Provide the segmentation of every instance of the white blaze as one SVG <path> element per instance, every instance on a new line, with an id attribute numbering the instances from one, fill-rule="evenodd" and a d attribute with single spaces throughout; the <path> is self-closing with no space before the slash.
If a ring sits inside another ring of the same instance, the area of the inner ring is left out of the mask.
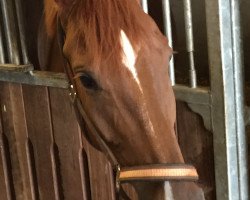
<path id="1" fill-rule="evenodd" d="M 135 65 L 136 63 L 137 55 L 129 39 L 126 34 L 122 29 L 121 32 L 120 40 L 123 51 L 123 54 L 122 61 L 125 66 L 131 73 L 138 86 L 140 91 L 143 97 L 143 92 L 138 76 Z M 142 115 L 145 122 L 148 122 L 148 128 L 150 129 L 150 133 L 154 135 L 155 131 L 154 132 L 154 128 L 149 116 L 148 111 L 147 112 L 145 101 L 142 106 L 143 107 L 143 111 Z"/>
<path id="2" fill-rule="evenodd" d="M 164 186 L 165 196 L 165 200 L 174 200 L 172 189 L 172 188 L 169 181 L 165 181 L 167 182 L 164 182 Z"/>
<path id="3" fill-rule="evenodd" d="M 136 61 L 137 57 L 137 56 L 132 46 L 132 45 L 127 36 L 123 30 L 121 30 L 121 47 L 122 45 L 124 56 L 123 54 L 122 60 L 123 64 L 128 68 L 131 73 L 132 73 L 133 77 L 136 81 L 139 86 L 140 90 L 141 90 L 140 82 L 139 81 L 137 72 L 135 66 Z"/>

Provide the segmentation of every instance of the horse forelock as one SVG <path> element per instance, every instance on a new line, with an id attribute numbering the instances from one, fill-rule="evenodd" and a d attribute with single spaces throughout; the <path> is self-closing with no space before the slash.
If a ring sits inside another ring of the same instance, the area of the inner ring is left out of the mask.
<path id="1" fill-rule="evenodd" d="M 47 28 L 48 32 L 53 34 L 55 29 L 56 14 L 59 13 L 61 18 L 64 20 L 65 27 L 67 34 L 73 34 L 75 39 L 76 37 L 78 41 L 77 48 L 83 48 L 85 53 L 86 51 L 93 65 L 98 65 L 110 58 L 115 62 L 122 62 L 122 48 L 120 43 L 121 29 L 125 32 L 131 43 L 134 49 L 138 49 L 140 42 L 145 40 L 143 39 L 146 35 L 144 28 L 138 15 L 139 5 L 136 0 L 72 0 L 73 4 L 66 4 L 62 7 L 51 0 L 46 0 L 48 3 L 53 5 L 45 7 Z"/>

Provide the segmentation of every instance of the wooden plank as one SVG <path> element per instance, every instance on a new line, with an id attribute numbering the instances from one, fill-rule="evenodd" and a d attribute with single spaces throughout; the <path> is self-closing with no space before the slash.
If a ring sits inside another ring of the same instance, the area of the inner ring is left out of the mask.
<path id="1" fill-rule="evenodd" d="M 207 200 L 215 200 L 215 185 L 213 153 L 213 136 L 211 132 L 207 131 L 204 127 L 201 117 L 190 110 L 185 103 L 178 101 L 177 104 L 177 126 L 179 143 L 185 160 L 185 162 L 193 164 L 197 168 L 199 175 L 199 183 L 203 189 Z"/>
<path id="2" fill-rule="evenodd" d="M 101 200 L 99 199 L 106 200 L 115 200 L 114 182 L 112 169 L 109 162 L 107 160 L 103 154 L 95 149 L 86 142 L 86 146 L 89 163 L 90 178 L 91 188 L 92 199 L 95 200 Z"/>
<path id="3" fill-rule="evenodd" d="M 69 86 L 68 80 L 65 74 L 63 73 L 59 73 L 44 71 L 32 71 L 28 73 L 19 72 L 15 72 L 5 71 L 0 70 L 0 81 L 10 82 L 15 83 L 19 83 L 31 85 L 36 85 L 53 87 L 64 88 L 68 88 Z"/>
<path id="4" fill-rule="evenodd" d="M 28 136 L 30 140 L 29 145 L 29 150 L 32 168 L 31 168 L 33 176 L 33 182 L 35 190 L 35 198 L 45 200 L 49 199 L 51 200 L 56 199 L 56 194 L 57 188 L 54 188 L 55 174 L 53 167 L 52 159 L 51 155 L 51 151 L 53 151 L 53 136 L 52 131 L 49 100 L 47 88 L 38 86 L 36 87 L 25 85 L 23 87 L 23 95 L 27 126 Z"/>
<path id="5" fill-rule="evenodd" d="M 11 190 L 9 180 L 10 175 L 7 167 L 6 150 L 7 152 L 6 146 L 4 140 L 5 135 L 4 135 L 2 123 L 2 119 L 1 112 L 0 113 L 0 191 L 1 197 L 2 199 L 11 200 Z M 1 103 L 1 97 L 0 100 L 1 111 L 4 111 L 4 107 Z M 2 86 L 2 84 L 0 84 L 0 89 L 3 93 Z"/>
<path id="6" fill-rule="evenodd" d="M 86 153 L 88 161 L 89 172 L 91 192 L 91 200 L 115 200 L 114 181 L 113 172 L 112 168 L 110 164 L 106 158 L 101 152 L 97 150 L 91 145 L 88 142 L 83 135 L 82 139 L 84 148 L 86 149 Z"/>
<path id="7" fill-rule="evenodd" d="M 84 200 L 91 200 L 91 193 L 90 180 L 89 169 L 87 153 L 86 154 L 85 148 L 82 148 L 81 152 L 80 153 L 80 166 L 81 174 L 81 178 L 83 182 L 83 190 Z M 79 128 L 79 133 L 81 133 L 80 126 Z"/>
<path id="8" fill-rule="evenodd" d="M 3 146 L 4 145 L 0 144 L 1 148 L 0 146 L 0 190 L 1 198 L 8 200 L 12 199 L 10 197 L 9 183 L 7 182 L 6 181 L 6 177 L 8 177 L 7 173 L 6 172 L 6 161 L 5 154 L 3 150 Z M 1 141 L 0 141 L 1 144 L 3 142 Z M 1 132 L 0 134 L 2 134 Z M 8 181 L 8 178 L 7 179 Z"/>
<path id="9" fill-rule="evenodd" d="M 22 158 L 19 156 L 22 154 L 19 147 L 20 144 L 18 140 L 18 135 L 22 133 L 21 127 L 19 126 L 22 119 L 21 118 L 16 110 L 18 103 L 15 99 L 18 94 L 14 93 L 18 90 L 19 85 L 17 84 L 1 83 L 1 91 L 0 95 L 2 110 L 2 122 L 4 134 L 5 143 L 8 151 L 7 155 L 9 155 L 7 158 L 8 170 L 9 172 L 11 168 L 11 176 L 8 177 L 9 179 L 11 194 L 12 198 L 19 199 L 23 199 L 27 197 L 24 188 L 23 176 L 21 162 Z M 17 120 L 19 115 L 20 120 Z"/>
<path id="10" fill-rule="evenodd" d="M 16 141 L 17 155 L 20 168 L 21 179 L 23 187 L 21 200 L 22 199 L 34 199 L 34 187 L 33 187 L 30 175 L 30 170 L 29 161 L 27 155 L 28 134 L 27 132 L 26 119 L 24 107 L 22 88 L 21 84 L 10 84 L 10 94 L 13 113 L 13 125 L 15 133 Z"/>
<path id="11" fill-rule="evenodd" d="M 94 200 L 100 200 L 98 199 L 107 200 L 115 200 L 115 189 L 114 176 L 112 168 L 106 157 L 100 152 L 95 149 L 85 140 L 85 144 L 87 151 L 89 161 L 90 177 L 91 186 L 92 198 Z M 135 191 L 130 184 L 126 184 L 124 185 L 123 186 L 124 190 L 131 199 L 136 200 L 138 199 L 136 194 Z"/>
<path id="12" fill-rule="evenodd" d="M 70 103 L 68 95 L 68 91 L 63 89 L 50 88 L 50 93 L 52 119 L 54 136 L 58 148 L 60 165 L 61 180 L 62 184 L 63 196 L 64 199 L 72 200 L 76 200 L 87 199 L 89 195 L 85 193 L 90 189 L 86 188 L 88 179 L 89 178 L 84 176 L 87 169 L 83 171 L 82 167 L 86 166 L 86 158 L 84 155 L 84 151 L 82 141 L 81 133 L 78 126 L 75 116 L 73 108 Z"/>
<path id="13" fill-rule="evenodd" d="M 76 180 L 78 176 L 77 171 L 72 171 L 69 176 L 69 169 L 72 169 L 72 164 L 77 166 L 78 168 L 78 164 L 74 164 L 75 160 L 74 155 L 77 155 L 77 152 L 84 151 L 84 146 L 87 152 L 89 167 L 91 190 L 91 199 L 95 199 L 110 200 L 115 199 L 114 192 L 114 186 L 112 169 L 109 163 L 102 153 L 99 152 L 92 147 L 88 143 L 84 138 L 82 143 L 82 138 L 74 113 L 73 107 L 72 107 L 68 97 L 68 90 L 59 90 L 54 88 L 50 88 L 51 109 L 55 140 L 58 146 L 60 154 L 62 180 L 63 184 L 63 188 L 65 192 L 64 197 L 67 199 L 81 198 L 75 196 L 77 194 L 75 190 L 77 189 L 80 180 Z M 89 177 L 82 176 L 83 195 L 88 196 L 85 191 L 89 191 L 88 185 Z M 73 151 L 70 158 L 69 156 L 70 150 Z M 71 173 L 76 173 L 75 176 Z M 70 187 L 74 185 L 73 189 Z M 69 190 L 73 193 L 70 194 Z M 70 195 L 75 194 L 71 197 Z M 85 171 L 87 170 L 85 166 Z M 70 148 L 75 147 L 72 149 Z"/>

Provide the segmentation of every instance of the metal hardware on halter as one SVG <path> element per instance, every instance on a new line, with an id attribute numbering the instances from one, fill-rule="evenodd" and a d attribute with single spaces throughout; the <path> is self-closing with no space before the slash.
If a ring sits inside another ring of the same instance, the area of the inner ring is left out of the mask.
<path id="1" fill-rule="evenodd" d="M 71 83 L 69 89 L 69 94 L 71 102 L 74 103 L 75 102 L 77 93 L 76 92 L 73 85 Z"/>
<path id="2" fill-rule="evenodd" d="M 119 165 L 117 165 L 115 171 L 116 169 L 115 174 L 115 182 L 116 192 L 119 193 L 120 192 L 120 188 L 121 188 L 119 177 L 120 179 L 120 172 L 121 170 Z"/>

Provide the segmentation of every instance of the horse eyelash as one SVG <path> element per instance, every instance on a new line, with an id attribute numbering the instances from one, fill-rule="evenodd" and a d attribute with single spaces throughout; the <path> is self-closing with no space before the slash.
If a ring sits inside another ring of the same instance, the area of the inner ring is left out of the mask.
<path id="1" fill-rule="evenodd" d="M 74 80 L 80 78 L 83 74 L 84 73 L 78 73 L 75 75 L 74 76 L 73 78 Z"/>

